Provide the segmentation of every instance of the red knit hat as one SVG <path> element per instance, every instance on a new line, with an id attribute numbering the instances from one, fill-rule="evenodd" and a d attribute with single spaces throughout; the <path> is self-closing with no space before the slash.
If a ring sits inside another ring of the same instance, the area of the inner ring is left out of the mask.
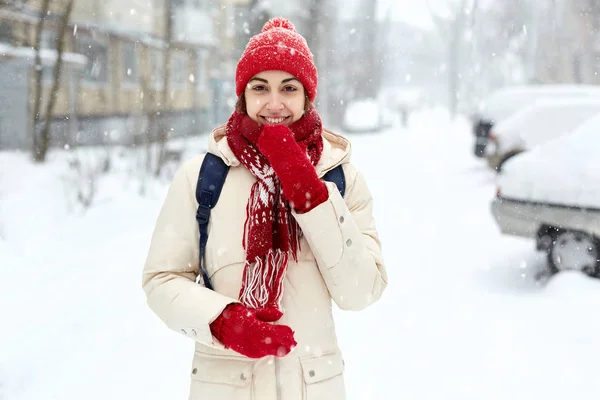
<path id="1" fill-rule="evenodd" d="M 287 72 L 295 76 L 303 85 L 311 102 L 315 99 L 317 91 L 317 83 L 318 79 L 317 70 L 313 62 L 313 56 L 304 38 L 296 30 L 293 24 L 285 18 L 275 17 L 266 22 L 261 32 L 250 39 L 237 65 L 236 72 L 236 93 L 238 97 L 243 93 L 246 85 L 251 78 L 262 71 L 279 70 Z"/>

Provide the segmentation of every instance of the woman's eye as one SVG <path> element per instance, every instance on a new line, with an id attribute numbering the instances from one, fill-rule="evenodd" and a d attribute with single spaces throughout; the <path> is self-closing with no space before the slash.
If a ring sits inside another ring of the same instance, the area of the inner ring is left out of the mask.
<path id="1" fill-rule="evenodd" d="M 266 90 L 265 86 L 263 85 L 256 85 L 258 86 L 254 86 L 252 89 L 256 91 L 261 91 Z"/>
<path id="2" fill-rule="evenodd" d="M 288 92 L 292 92 L 297 90 L 297 88 L 293 86 L 285 86 L 283 90 Z"/>

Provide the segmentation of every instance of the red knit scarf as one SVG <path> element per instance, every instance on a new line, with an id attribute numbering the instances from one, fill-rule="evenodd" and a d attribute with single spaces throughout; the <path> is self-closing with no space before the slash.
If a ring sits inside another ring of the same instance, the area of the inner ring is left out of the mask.
<path id="1" fill-rule="evenodd" d="M 254 309 L 264 309 L 275 308 L 279 311 L 283 288 L 283 282 L 290 253 L 297 262 L 297 253 L 300 246 L 299 242 L 302 234 L 300 227 L 290 213 L 290 205 L 283 195 L 280 182 L 269 162 L 256 148 L 262 127 L 245 114 L 235 111 L 228 120 L 226 134 L 229 146 L 237 158 L 258 180 L 252 186 L 246 209 L 247 214 L 244 229 L 243 245 L 246 252 L 245 265 L 239 299 L 245 305 Z M 289 126 L 298 144 L 307 154 L 313 165 L 317 164 L 323 151 L 322 128 L 320 116 L 315 109 L 311 108 L 300 119 Z"/>

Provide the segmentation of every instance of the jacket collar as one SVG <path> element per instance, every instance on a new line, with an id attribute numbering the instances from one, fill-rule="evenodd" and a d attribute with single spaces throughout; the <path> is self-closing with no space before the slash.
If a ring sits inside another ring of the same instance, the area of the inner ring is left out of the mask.
<path id="1" fill-rule="evenodd" d="M 316 167 L 317 174 L 320 178 L 326 173 L 339 165 L 349 162 L 351 154 L 351 144 L 346 138 L 327 129 L 323 129 L 323 135 L 324 145 L 322 155 Z M 225 137 L 226 125 L 224 124 L 214 129 L 211 133 L 209 138 L 208 151 L 220 157 L 228 166 L 237 167 L 240 163 L 231 150 Z"/>

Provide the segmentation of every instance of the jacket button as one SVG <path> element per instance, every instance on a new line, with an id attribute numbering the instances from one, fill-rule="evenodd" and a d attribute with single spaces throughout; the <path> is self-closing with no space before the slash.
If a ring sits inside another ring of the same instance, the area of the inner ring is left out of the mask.
<path id="1" fill-rule="evenodd" d="M 247 375 L 245 373 L 241 373 L 240 378 L 240 379 L 244 381 L 247 380 Z"/>
<path id="2" fill-rule="evenodd" d="M 346 241 L 346 244 L 349 248 L 352 244 L 352 241 L 353 240 L 349 239 Z"/>
<path id="3" fill-rule="evenodd" d="M 195 329 L 192 329 L 192 332 L 193 336 L 197 336 L 197 333 Z"/>
<path id="4" fill-rule="evenodd" d="M 196 374 L 197 372 L 197 368 L 193 368 L 192 373 L 192 374 Z"/>
<path id="5" fill-rule="evenodd" d="M 187 335 L 187 333 L 185 329 L 181 329 L 181 332 L 186 335 Z"/>
<path id="6" fill-rule="evenodd" d="M 339 221 L 340 223 L 344 223 L 345 219 L 344 216 L 340 216 Z"/>
<path id="7" fill-rule="evenodd" d="M 309 376 L 312 377 L 316 376 L 315 375 L 315 371 L 314 370 L 310 370 L 309 372 Z"/>

